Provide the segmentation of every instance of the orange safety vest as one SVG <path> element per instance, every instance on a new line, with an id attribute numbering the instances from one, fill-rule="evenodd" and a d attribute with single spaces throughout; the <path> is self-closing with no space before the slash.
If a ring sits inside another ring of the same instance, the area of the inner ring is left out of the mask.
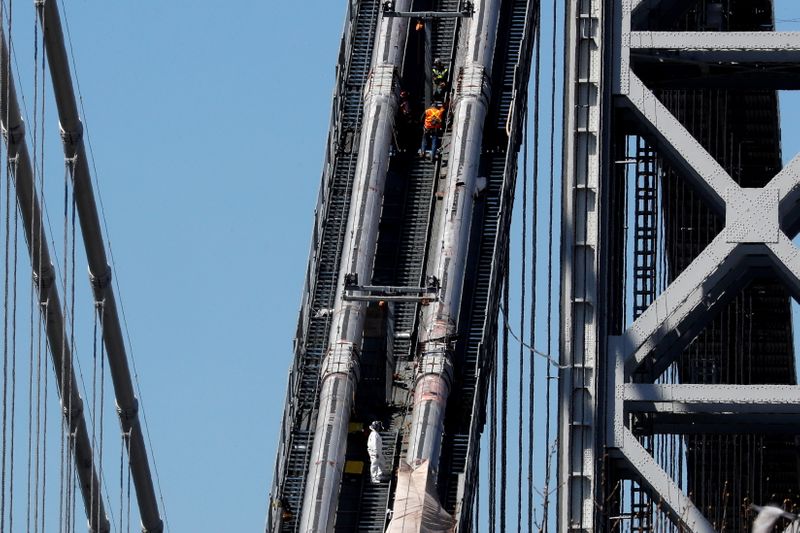
<path id="1" fill-rule="evenodd" d="M 438 108 L 432 107 L 425 111 L 424 125 L 425 129 L 441 129 L 442 125 L 442 117 L 444 112 L 444 108 Z"/>

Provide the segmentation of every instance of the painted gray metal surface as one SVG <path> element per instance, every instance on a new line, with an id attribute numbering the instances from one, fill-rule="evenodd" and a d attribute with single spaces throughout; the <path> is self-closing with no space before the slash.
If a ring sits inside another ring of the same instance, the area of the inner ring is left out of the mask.
<path id="1" fill-rule="evenodd" d="M 73 366 L 73 357 L 66 326 L 47 239 L 43 231 L 42 209 L 35 187 L 33 167 L 25 139 L 25 127 L 19 107 L 13 75 L 9 72 L 7 76 L 0 76 L 0 94 L 8 96 L 0 100 L 0 120 L 7 145 L 10 170 L 14 178 L 17 201 L 21 214 L 42 316 L 45 324 L 47 337 L 66 426 L 72 436 L 70 444 L 90 532 L 95 533 L 106 533 L 111 529 L 104 507 L 100 483 L 94 464 L 94 457 L 83 409 L 83 404 Z M 0 65 L 9 65 L 9 56 L 4 33 L 0 30 Z"/>
<path id="2" fill-rule="evenodd" d="M 365 88 L 364 111 L 355 176 L 331 325 L 328 351 L 322 363 L 318 414 L 301 515 L 300 532 L 327 532 L 333 528 L 345 457 L 347 430 L 357 380 L 359 354 L 367 304 L 362 300 L 344 300 L 346 277 L 355 275 L 359 283 L 371 283 L 380 216 L 397 104 L 396 72 L 401 64 L 408 24 L 405 18 L 384 17 L 381 21 L 369 80 Z M 411 0 L 398 0 L 396 7 L 400 10 L 408 10 Z"/>
<path id="3" fill-rule="evenodd" d="M 57 3 L 52 0 L 36 3 L 39 21 L 42 28 L 61 129 L 65 159 L 73 168 L 73 184 L 75 200 L 89 266 L 90 278 L 103 329 L 103 334 L 122 432 L 126 435 L 130 466 L 140 512 L 143 532 L 159 533 L 163 530 L 143 435 L 138 416 L 138 401 L 135 395 L 111 279 L 111 269 L 107 261 L 105 245 L 94 196 L 86 151 L 83 141 L 83 128 L 79 116 Z"/>
<path id="4" fill-rule="evenodd" d="M 413 414 L 406 462 L 413 466 L 427 460 L 432 470 L 437 470 L 444 422 L 444 411 L 452 378 L 451 345 L 457 330 L 457 319 L 460 311 L 474 201 L 477 186 L 478 170 L 484 122 L 489 99 L 488 78 L 492 65 L 500 5 L 499 0 L 482 0 L 476 7 L 475 15 L 466 24 L 467 40 L 461 58 L 452 113 L 452 139 L 450 149 L 449 168 L 456 170 L 449 172 L 443 204 L 444 208 L 435 222 L 439 239 L 433 242 L 428 264 L 429 274 L 436 276 L 441 282 L 439 296 L 423 310 L 419 338 L 421 357 L 416 380 Z"/>
<path id="5" fill-rule="evenodd" d="M 595 469 L 598 455 L 595 445 L 599 420 L 596 409 L 598 388 L 597 379 L 599 324 L 597 314 L 598 279 L 599 213 L 601 164 L 601 118 L 604 106 L 603 95 L 604 80 L 609 75 L 602 70 L 603 51 L 606 44 L 606 15 L 604 2 L 597 0 L 567 2 L 565 49 L 562 200 L 561 299 L 561 317 L 558 424 L 557 507 L 557 531 L 588 533 L 595 531 L 595 496 L 598 489 Z"/>
<path id="6" fill-rule="evenodd" d="M 615 33 L 602 40 L 609 47 L 610 86 L 616 104 L 626 107 L 663 156 L 699 190 L 711 208 L 725 217 L 725 228 L 621 335 L 595 339 L 606 355 L 606 401 L 586 404 L 592 414 L 597 406 L 605 405 L 604 411 L 578 420 L 567 415 L 575 393 L 565 385 L 570 376 L 561 375 L 561 447 L 559 483 L 563 483 L 559 531 L 575 529 L 579 513 L 568 506 L 575 503 L 571 472 L 576 468 L 571 451 L 587 442 L 566 427 L 566 422 L 596 426 L 599 417 L 607 421 L 605 445 L 614 458 L 634 473 L 633 478 L 648 491 L 650 497 L 684 531 L 710 533 L 714 530 L 710 522 L 637 440 L 629 426 L 628 412 L 653 412 L 667 432 L 671 423 L 678 432 L 719 430 L 722 424 L 740 424 L 751 431 L 770 431 L 792 426 L 800 412 L 800 388 L 793 386 L 743 385 L 664 385 L 633 383 L 633 376 L 642 364 L 652 365 L 657 377 L 672 361 L 755 270 L 767 265 L 777 271 L 795 297 L 800 294 L 800 252 L 790 240 L 797 231 L 797 210 L 800 162 L 796 159 L 761 189 L 741 188 L 631 70 L 631 54 L 643 50 L 676 51 L 699 60 L 799 62 L 800 33 L 740 32 L 736 33 L 676 32 L 631 32 L 632 11 L 641 4 L 646 10 L 658 8 L 657 0 L 613 0 L 618 19 L 611 26 Z M 563 364 L 573 364 L 575 346 L 569 335 L 585 315 L 575 304 L 574 288 L 568 279 L 563 280 L 566 342 L 562 342 Z M 588 167 L 579 172 L 569 165 L 579 147 L 565 140 L 565 192 L 570 190 L 591 171 Z M 567 201 L 565 226 L 599 227 Z M 563 261 L 568 272 L 581 270 L 581 257 L 574 253 Z M 577 43 L 573 43 L 567 61 L 580 57 Z M 610 169 L 610 160 L 600 162 Z M 602 158 L 611 158 L 601 149 Z M 611 206 L 597 205 L 603 211 Z"/>

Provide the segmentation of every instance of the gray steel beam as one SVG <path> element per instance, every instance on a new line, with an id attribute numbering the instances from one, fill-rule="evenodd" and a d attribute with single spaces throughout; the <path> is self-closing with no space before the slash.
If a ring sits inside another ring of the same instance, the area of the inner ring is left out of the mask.
<path id="1" fill-rule="evenodd" d="M 42 29 L 60 123 L 65 158 L 73 169 L 73 190 L 89 267 L 90 277 L 99 316 L 103 325 L 103 334 L 122 432 L 126 434 L 130 466 L 140 512 L 143 531 L 147 533 L 159 533 L 163 530 L 138 413 L 138 401 L 135 395 L 111 279 L 111 269 L 107 261 L 105 245 L 94 196 L 88 160 L 83 140 L 83 127 L 79 116 L 58 8 L 56 0 L 37 0 L 36 5 L 39 21 Z"/>
<path id="2" fill-rule="evenodd" d="M 626 383 L 624 387 L 625 410 L 629 412 L 643 412 L 689 414 L 748 414 L 789 415 L 795 420 L 800 421 L 800 387 L 792 385 L 723 385 Z"/>
<path id="3" fill-rule="evenodd" d="M 612 77 L 605 67 L 609 21 L 605 1 L 566 2 L 565 42 L 564 103 L 561 254 L 561 331 L 559 339 L 560 364 L 559 375 L 557 494 L 557 531 L 588 533 L 596 531 L 595 514 L 598 489 L 602 482 L 595 469 L 601 453 L 595 445 L 603 420 L 597 410 L 601 323 L 602 299 L 598 297 L 601 267 L 600 252 L 601 198 L 604 193 L 602 166 L 608 157 L 603 148 L 607 138 L 600 127 L 608 105 L 605 86 Z"/>
<path id="4" fill-rule="evenodd" d="M 73 356 L 67 333 L 67 326 L 63 313 L 46 236 L 43 232 L 42 210 L 35 187 L 34 172 L 25 138 L 25 126 L 19 108 L 15 84 L 10 69 L 9 56 L 4 32 L 0 30 L 0 93 L 8 98 L 0 98 L 0 122 L 8 149 L 9 169 L 15 181 L 15 188 L 39 300 L 40 308 L 43 317 L 64 418 L 70 433 L 70 444 L 90 530 L 94 533 L 106 533 L 111 530 L 102 499 L 101 486 L 94 465 L 94 456 L 73 365 Z"/>
<path id="5" fill-rule="evenodd" d="M 645 50 L 674 52 L 674 57 L 687 60 L 697 60 L 713 62 L 757 63 L 789 62 L 800 63 L 800 32 L 681 32 L 659 31 L 634 31 L 629 34 L 629 45 L 632 50 Z"/>
<path id="6" fill-rule="evenodd" d="M 675 342 L 681 326 L 686 322 L 692 320 L 697 312 L 709 307 L 735 279 L 731 274 L 736 272 L 741 266 L 743 255 L 735 243 L 729 242 L 727 233 L 723 230 L 706 248 L 629 327 L 622 337 L 623 355 L 627 377 L 631 376 L 645 360 L 649 353 L 667 342 Z"/>
<path id="7" fill-rule="evenodd" d="M 787 235 L 794 237 L 797 232 L 797 225 L 800 220 L 800 189 L 800 155 L 797 155 L 787 164 L 785 168 L 768 183 L 767 187 L 777 190 L 778 197 L 780 198 L 779 209 L 779 216 L 780 226 Z"/>
<path id="8" fill-rule="evenodd" d="M 627 82 L 626 97 L 619 102 L 629 107 L 634 112 L 660 152 L 670 160 L 703 196 L 711 208 L 718 213 L 725 213 L 725 200 L 728 190 L 739 188 L 737 184 L 715 159 L 702 146 L 642 82 L 633 72 L 622 73 Z"/>
<path id="9" fill-rule="evenodd" d="M 625 469 L 632 470 L 636 482 L 646 488 L 652 500 L 668 511 L 673 521 L 687 530 L 709 532 L 713 530 L 707 519 L 639 443 L 629 426 L 635 419 L 626 415 L 633 412 L 648 413 L 646 427 L 635 429 L 644 433 L 672 432 L 749 431 L 779 432 L 792 431 L 800 421 L 800 388 L 753 385 L 727 386 L 689 385 L 662 385 L 630 383 L 642 364 L 650 364 L 654 379 L 683 347 L 709 322 L 718 308 L 767 263 L 777 270 L 795 295 L 800 295 L 800 252 L 783 232 L 794 233 L 800 220 L 796 207 L 800 199 L 800 163 L 795 159 L 763 189 L 740 188 L 714 159 L 630 69 L 631 50 L 665 53 L 673 51 L 685 59 L 693 53 L 698 61 L 800 62 L 800 34 L 738 33 L 631 32 L 632 20 L 646 18 L 648 11 L 682 9 L 682 2 L 660 2 L 653 0 L 616 0 L 619 17 L 615 30 L 611 63 L 614 72 L 613 89 L 619 105 L 629 107 L 638 127 L 705 198 L 712 209 L 725 217 L 725 228 L 621 336 L 605 338 L 611 356 L 607 362 L 606 411 L 610 451 Z"/>
<path id="10" fill-rule="evenodd" d="M 623 428 L 621 436 L 621 442 L 616 443 L 624 455 L 628 464 L 638 476 L 636 478 L 648 492 L 652 501 L 657 502 L 660 508 L 670 516 L 671 520 L 685 530 L 697 533 L 715 533 L 713 526 L 663 469 L 643 447 L 628 428 Z"/>
<path id="11" fill-rule="evenodd" d="M 364 301 L 343 298 L 352 278 L 363 284 L 371 283 L 386 176 L 389 165 L 389 155 L 397 106 L 397 72 L 402 62 L 409 19 L 383 16 L 378 30 L 373 66 L 365 91 L 359 148 L 338 280 L 328 343 L 328 351 L 323 360 L 320 376 L 319 405 L 300 521 L 300 532 L 321 532 L 333 531 L 337 503 L 345 459 L 349 419 L 358 378 L 359 354 L 367 305 Z M 396 8 L 401 11 L 409 9 L 411 0 L 397 0 Z"/>

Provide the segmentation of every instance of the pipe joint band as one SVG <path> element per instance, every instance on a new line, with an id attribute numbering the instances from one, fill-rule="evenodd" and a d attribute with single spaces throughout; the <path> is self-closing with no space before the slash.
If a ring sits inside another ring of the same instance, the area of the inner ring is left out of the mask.
<path id="1" fill-rule="evenodd" d="M 370 74 L 365 89 L 365 99 L 382 96 L 387 97 L 393 96 L 398 87 L 395 65 L 388 63 L 383 63 L 374 66 Z"/>
<path id="2" fill-rule="evenodd" d="M 78 121 L 76 128 L 72 130 L 66 130 L 61 126 L 60 126 L 62 141 L 64 144 L 71 145 L 76 145 L 82 142 L 83 140 L 84 129 L 82 123 Z"/>
<path id="3" fill-rule="evenodd" d="M 48 264 L 42 268 L 42 270 L 38 273 L 34 272 L 34 281 L 39 289 L 41 295 L 43 294 L 52 287 L 55 277 L 55 272 L 52 264 Z"/>
<path id="4" fill-rule="evenodd" d="M 106 264 L 106 270 L 101 274 L 96 276 L 90 272 L 89 274 L 90 282 L 93 288 L 97 292 L 101 292 L 108 288 L 111 282 L 112 278 L 112 270 L 110 266 Z"/>
<path id="5" fill-rule="evenodd" d="M 453 367 L 451 349 L 444 343 L 435 342 L 426 347 L 417 370 L 417 380 L 429 375 L 434 375 L 441 376 L 447 383 L 449 387 L 453 381 Z"/>
<path id="6" fill-rule="evenodd" d="M 485 68 L 481 63 L 471 63 L 462 67 L 458 79 L 456 95 L 456 102 L 464 98 L 468 98 L 481 100 L 484 105 L 488 105 L 491 93 L 490 81 Z"/>
<path id="7" fill-rule="evenodd" d="M 117 412 L 121 422 L 128 430 L 138 422 L 138 400 L 134 397 L 132 404 L 126 408 L 121 407 L 117 403 Z"/>
<path id="8" fill-rule="evenodd" d="M 62 400 L 62 410 L 64 415 L 68 422 L 71 429 L 74 429 L 76 423 L 80 418 L 83 412 L 83 404 L 82 400 L 78 399 L 77 401 L 73 400 L 71 405 L 64 404 Z"/>
<path id="9" fill-rule="evenodd" d="M 26 130 L 24 122 L 20 122 L 20 123 L 13 127 L 8 129 L 3 128 L 3 133 L 9 145 L 16 145 L 24 142 Z"/>
<path id="10" fill-rule="evenodd" d="M 359 359 L 357 349 L 353 343 L 341 343 L 334 346 L 330 349 L 322 364 L 322 373 L 323 377 L 331 374 L 351 374 L 357 378 L 359 367 L 358 361 Z"/>

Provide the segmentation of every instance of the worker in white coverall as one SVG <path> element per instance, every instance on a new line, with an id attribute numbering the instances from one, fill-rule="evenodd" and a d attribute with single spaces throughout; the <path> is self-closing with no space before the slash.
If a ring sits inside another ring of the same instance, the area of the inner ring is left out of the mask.
<path id="1" fill-rule="evenodd" d="M 367 443 L 367 449 L 370 462 L 370 475 L 372 483 L 379 483 L 384 480 L 387 474 L 384 455 L 383 456 L 382 438 L 378 431 L 383 428 L 380 421 L 373 421 L 370 426 L 370 432 Z"/>

